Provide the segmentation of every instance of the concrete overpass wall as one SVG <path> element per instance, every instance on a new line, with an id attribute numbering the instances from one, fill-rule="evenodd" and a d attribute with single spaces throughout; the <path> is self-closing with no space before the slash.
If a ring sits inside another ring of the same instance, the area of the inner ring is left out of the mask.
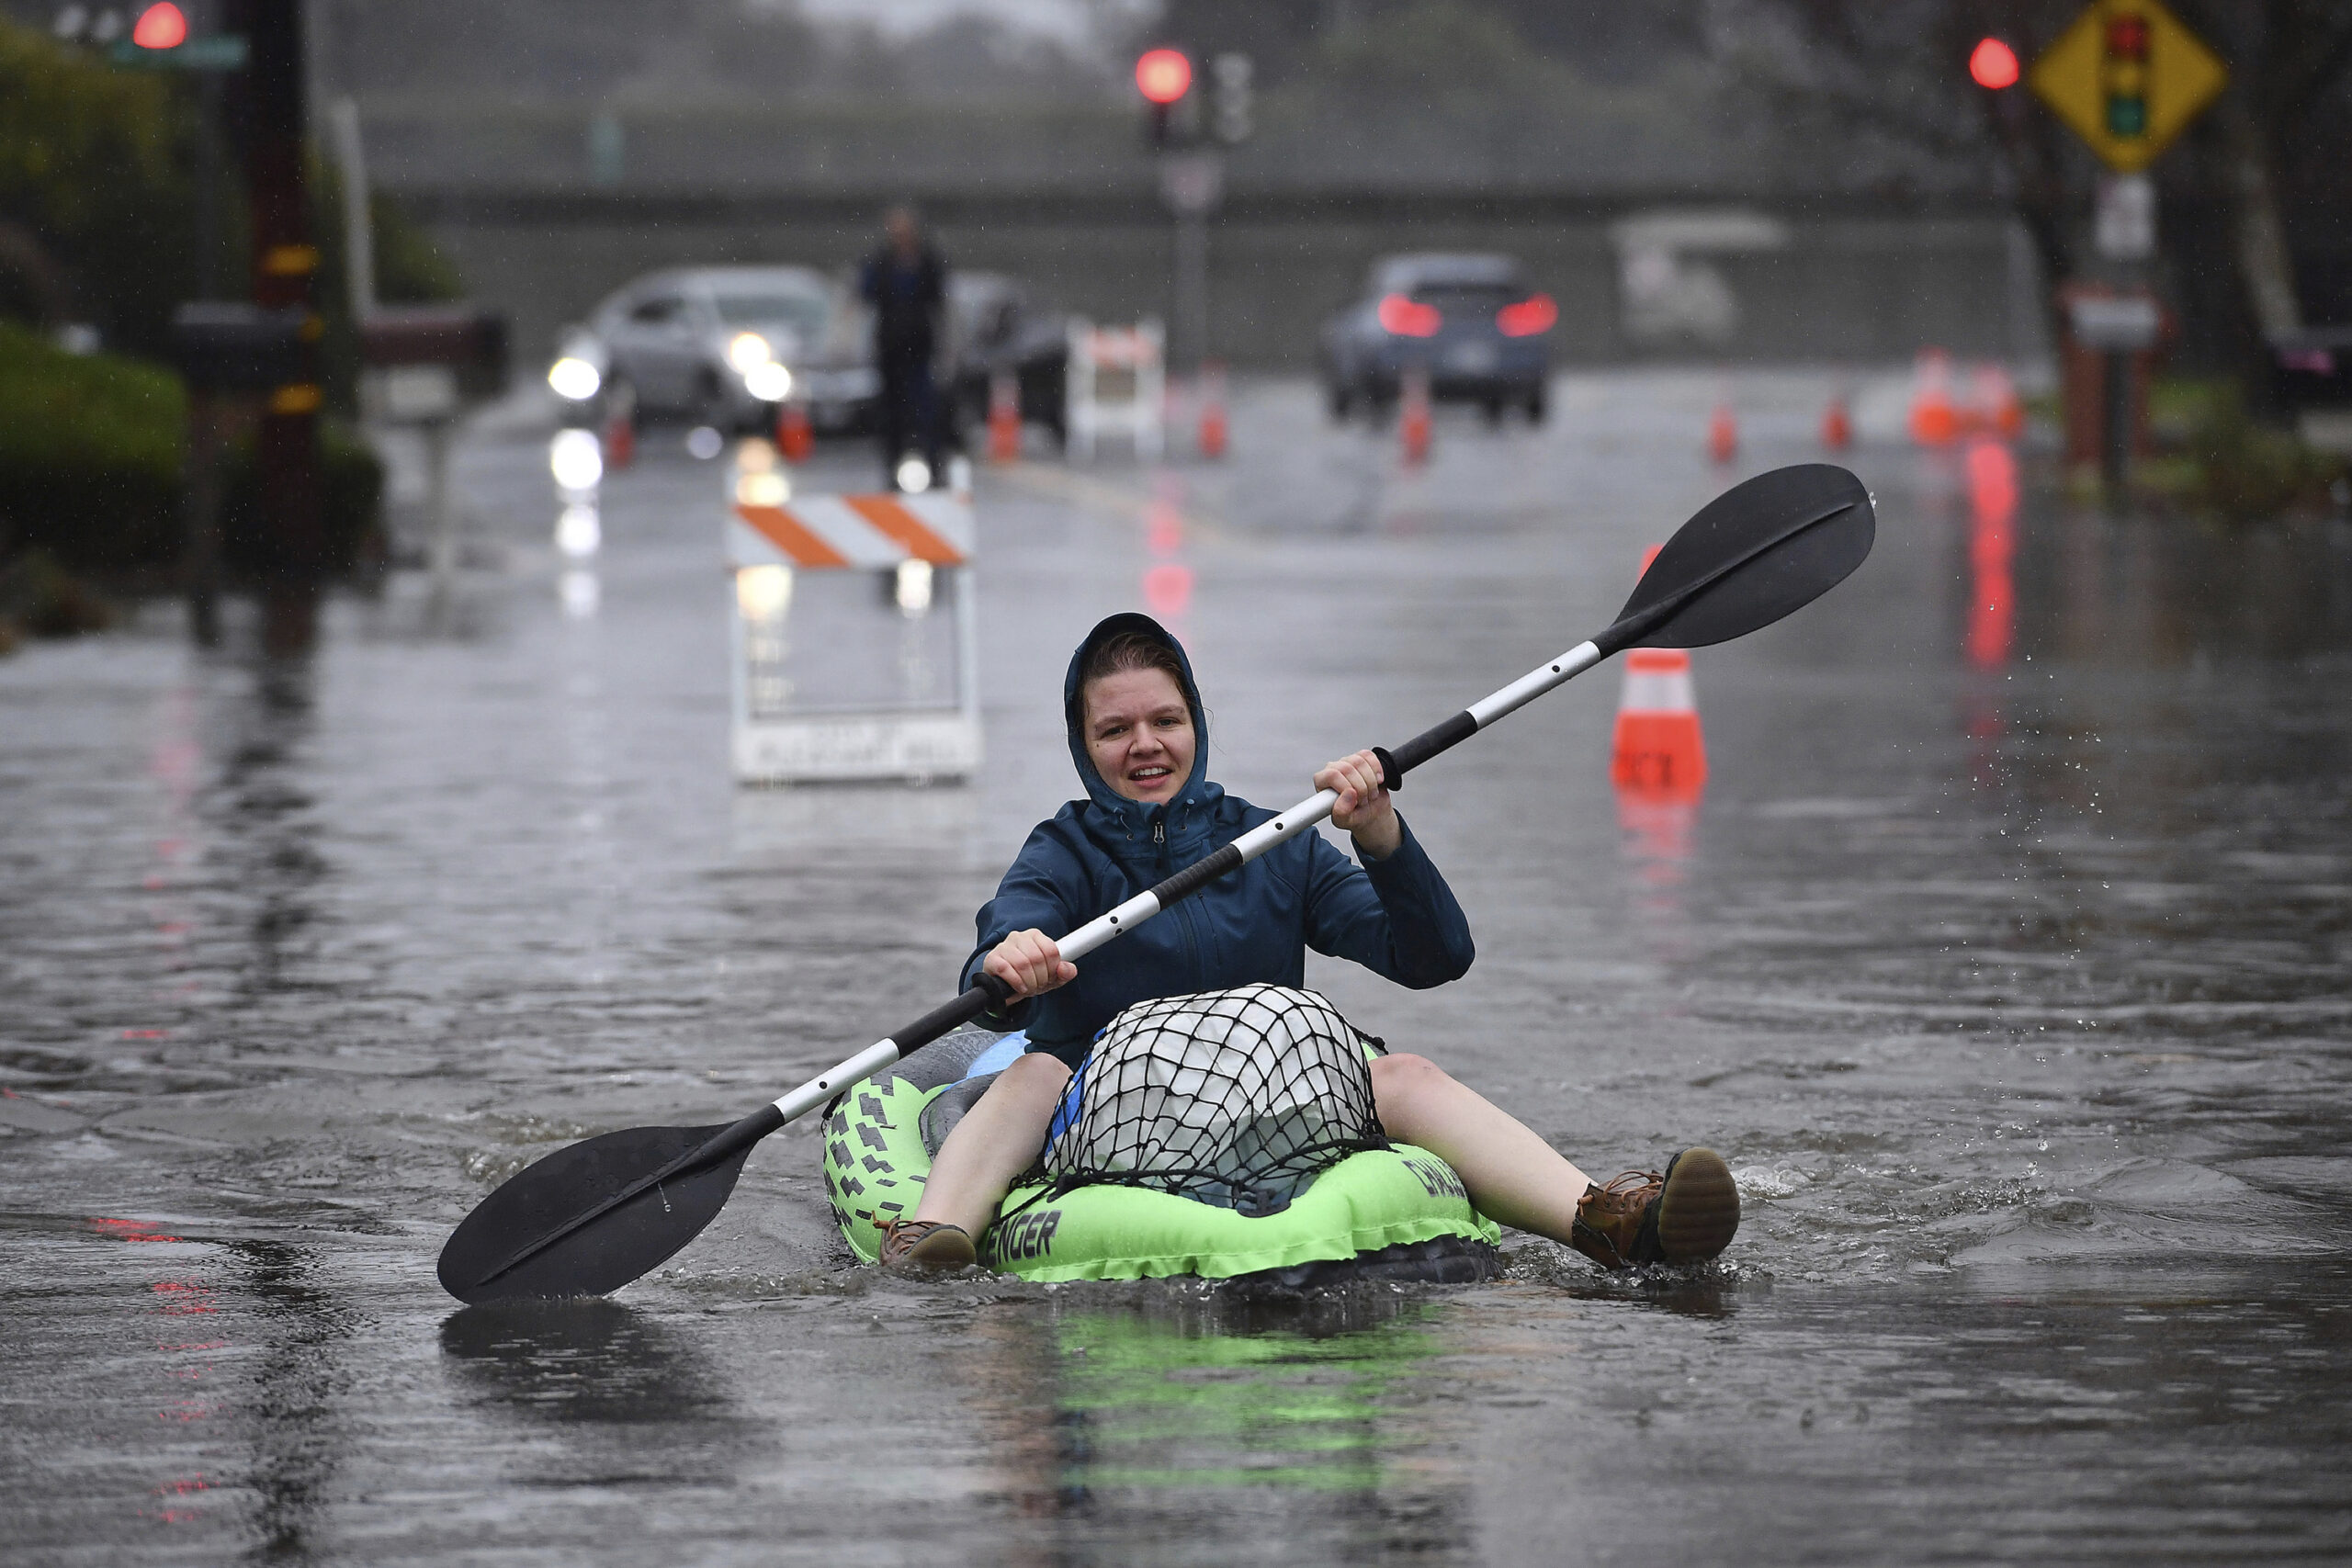
<path id="1" fill-rule="evenodd" d="M 1888 213 L 1742 204 L 1781 220 L 1787 238 L 1777 250 L 1683 256 L 1682 266 L 1713 272 L 1734 304 L 1732 324 L 1718 338 L 1633 332 L 1612 224 L 1626 214 L 1689 205 L 1666 198 L 1446 195 L 1267 198 L 1241 195 L 1215 223 L 1211 245 L 1213 340 L 1217 354 L 1238 367 L 1297 369 L 1312 365 L 1321 318 L 1352 295 L 1373 257 L 1391 250 L 1501 250 L 1518 255 L 1562 307 L 1555 344 L 1565 363 L 1656 358 L 1702 360 L 1887 360 L 1932 344 L 1966 356 L 2033 358 L 2043 349 L 2030 257 L 2009 220 L 1999 212 Z M 481 299 L 511 313 L 518 353 L 528 362 L 605 293 L 639 272 L 676 264 L 786 262 L 844 267 L 873 243 L 878 201 L 841 197 L 553 195 L 410 191 L 411 201 Z M 956 194 L 927 202 L 938 242 L 953 265 L 1021 275 L 1045 298 L 1102 321 L 1170 312 L 1171 224 L 1148 197 L 1107 200 Z"/>
<path id="2" fill-rule="evenodd" d="M 2031 356 L 2041 344 L 2030 265 L 1998 201 L 1964 187 L 1931 187 L 1766 126 L 1738 123 L 1704 81 L 1586 93 L 1570 101 L 1440 113 L 1272 101 L 1258 137 L 1227 158 L 1227 200 L 1211 239 L 1214 350 L 1238 367 L 1298 368 L 1312 364 L 1319 320 L 1351 295 L 1375 254 L 1416 248 L 1499 250 L 1518 254 L 1562 307 L 1557 350 L 1570 363 L 1640 358 L 1887 360 L 1932 344 L 1969 355 Z M 670 264 L 785 261 L 843 267 L 870 245 L 882 208 L 908 197 L 923 206 L 952 264 L 1022 275 L 1046 299 L 1105 321 L 1170 313 L 1172 228 L 1156 196 L 1156 167 L 1129 106 L 1080 101 L 958 104 L 884 97 L 650 104 L 408 99 L 385 94 L 362 101 L 370 164 L 380 186 L 406 197 L 481 297 L 513 314 L 518 353 L 537 356 L 560 326 L 636 273 Z M 1611 227 L 1629 215 L 1663 210 L 1742 211 L 1780 226 L 1776 247 L 1679 253 L 1677 282 L 1715 299 L 1715 333 L 1642 333 Z"/>

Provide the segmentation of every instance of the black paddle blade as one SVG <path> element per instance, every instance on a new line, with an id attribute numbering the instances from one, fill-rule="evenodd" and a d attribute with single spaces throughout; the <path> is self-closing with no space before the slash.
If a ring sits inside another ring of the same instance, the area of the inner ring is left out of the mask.
<path id="1" fill-rule="evenodd" d="M 673 1256 L 706 1227 L 729 1197 L 752 1145 L 670 1179 L 594 1218 L 518 1262 L 517 1253 L 728 1129 L 719 1127 L 646 1127 L 603 1134 L 550 1154 L 516 1174 L 483 1201 L 451 1235 L 439 1258 L 439 1280 L 450 1294 L 469 1304 L 514 1298 L 602 1295 L 627 1284 Z"/>
<path id="2" fill-rule="evenodd" d="M 1651 563 L 1610 632 L 1596 639 L 1607 653 L 1627 647 L 1698 648 L 1730 640 L 1775 622 L 1826 592 L 1861 565 L 1874 543 L 1875 521 L 1871 497 L 1856 475 L 1834 465 L 1808 464 L 1782 468 L 1751 478 L 1715 499 L 1679 529 Z"/>

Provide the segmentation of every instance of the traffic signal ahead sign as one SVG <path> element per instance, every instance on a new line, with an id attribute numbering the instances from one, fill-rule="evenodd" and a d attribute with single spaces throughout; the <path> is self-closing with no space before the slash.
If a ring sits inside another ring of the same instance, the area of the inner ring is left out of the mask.
<path id="1" fill-rule="evenodd" d="M 2228 80 L 2222 62 L 2156 0 L 2094 0 L 2034 64 L 2030 80 L 2036 94 L 2087 142 L 2097 155 L 2117 173 L 2135 173 L 2153 162 L 2216 96 Z"/>

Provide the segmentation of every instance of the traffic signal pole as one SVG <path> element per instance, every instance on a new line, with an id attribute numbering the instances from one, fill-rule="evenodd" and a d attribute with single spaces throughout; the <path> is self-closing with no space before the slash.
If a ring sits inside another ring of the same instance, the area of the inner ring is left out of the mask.
<path id="1" fill-rule="evenodd" d="M 1148 51 L 1137 60 L 1135 81 L 1148 107 L 1148 138 L 1159 154 L 1160 196 L 1175 220 L 1172 288 L 1173 359 L 1197 375 L 1210 359 L 1209 219 L 1222 199 L 1224 163 L 1220 147 L 1237 144 L 1250 137 L 1251 66 L 1248 57 L 1233 52 L 1218 56 L 1212 68 L 1215 103 L 1208 108 L 1206 127 L 1190 56 L 1164 46 Z"/>
<path id="2" fill-rule="evenodd" d="M 1196 375 L 1208 355 L 1207 341 L 1209 322 L 1208 228 L 1205 213 L 1191 212 L 1179 215 L 1176 230 L 1178 298 L 1177 302 L 1178 335 L 1184 347 L 1186 369 Z"/>
<path id="3" fill-rule="evenodd" d="M 1163 153 L 1161 168 L 1162 195 L 1174 218 L 1173 317 L 1176 362 L 1195 375 L 1210 355 L 1209 218 L 1222 193 L 1222 159 L 1214 151 L 1190 151 Z"/>

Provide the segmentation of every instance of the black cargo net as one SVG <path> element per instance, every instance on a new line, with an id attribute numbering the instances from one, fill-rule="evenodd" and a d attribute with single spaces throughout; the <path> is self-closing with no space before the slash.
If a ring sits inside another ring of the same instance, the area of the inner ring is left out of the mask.
<path id="1" fill-rule="evenodd" d="M 1366 1046 L 1379 1047 L 1315 993 L 1263 984 L 1138 1004 L 1119 1014 L 1099 1037 L 1080 1071 L 1081 1100 L 1073 1121 L 1066 1108 L 1036 1172 L 1054 1193 L 1104 1183 L 1146 1187 L 1258 1216 L 1280 1211 L 1329 1166 L 1355 1152 L 1386 1147 L 1375 1111 Z"/>

